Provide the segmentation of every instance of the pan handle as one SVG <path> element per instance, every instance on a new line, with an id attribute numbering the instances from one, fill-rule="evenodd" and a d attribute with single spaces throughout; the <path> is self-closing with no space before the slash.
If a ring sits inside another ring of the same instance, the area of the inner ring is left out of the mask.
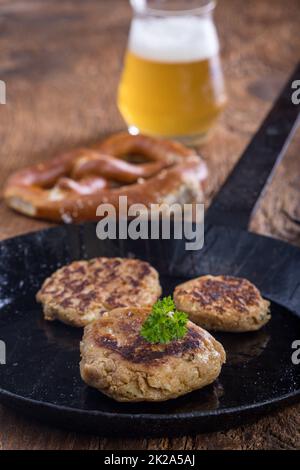
<path id="1" fill-rule="evenodd" d="M 251 217 L 257 208 L 259 200 L 273 176 L 274 170 L 283 157 L 297 127 L 300 121 L 299 116 L 300 105 L 299 100 L 299 91 L 295 89 L 300 80 L 300 63 L 299 63 L 269 113 L 224 184 L 214 199 L 206 214 L 206 223 L 247 229 Z"/>

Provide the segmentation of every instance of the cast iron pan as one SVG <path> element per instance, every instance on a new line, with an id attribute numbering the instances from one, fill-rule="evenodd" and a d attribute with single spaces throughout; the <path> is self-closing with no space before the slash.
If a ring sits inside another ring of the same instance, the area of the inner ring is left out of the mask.
<path id="1" fill-rule="evenodd" d="M 293 341 L 300 338 L 300 250 L 285 243 L 250 233 L 246 230 L 251 213 L 274 167 L 283 153 L 295 127 L 300 108 L 291 103 L 291 82 L 300 76 L 299 66 L 207 213 L 205 244 L 203 250 L 196 252 L 186 252 L 184 248 L 185 240 L 120 241 L 114 240 L 100 242 L 95 236 L 95 224 L 62 226 L 7 240 L 0 244 L 0 339 L 6 343 L 6 365 L 0 365 L 0 396 L 1 402 L 35 418 L 74 430 L 95 432 L 104 435 L 148 436 L 185 434 L 223 429 L 243 423 L 281 404 L 296 400 L 300 395 L 300 366 L 293 365 L 291 358 Z M 259 332 L 244 334 L 215 334 L 226 349 L 228 360 L 218 380 L 212 385 L 178 399 L 163 403 L 151 404 L 144 403 L 132 404 L 117 403 L 85 385 L 80 378 L 78 365 L 81 331 L 58 323 L 48 323 L 43 320 L 40 306 L 35 303 L 35 294 L 44 279 L 59 267 L 76 259 L 103 256 L 135 256 L 149 261 L 159 270 L 165 295 L 172 293 L 174 286 L 188 278 L 204 274 L 227 274 L 245 277 L 255 283 L 272 303 L 272 321 Z"/>

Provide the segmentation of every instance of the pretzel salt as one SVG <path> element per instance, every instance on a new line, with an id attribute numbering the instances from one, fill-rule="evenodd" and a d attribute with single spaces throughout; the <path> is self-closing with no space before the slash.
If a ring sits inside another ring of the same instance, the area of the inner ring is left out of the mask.
<path id="1" fill-rule="evenodd" d="M 118 210 L 119 196 L 127 196 L 128 204 L 139 203 L 149 207 L 151 203 L 195 202 L 202 200 L 202 183 L 207 174 L 206 165 L 193 151 L 174 141 L 160 140 L 140 135 L 132 136 L 126 133 L 120 133 L 90 147 L 71 150 L 44 163 L 40 163 L 14 173 L 9 179 L 4 190 L 4 198 L 10 207 L 24 214 L 32 217 L 65 222 L 95 220 L 97 207 L 102 203 L 111 203 Z"/>

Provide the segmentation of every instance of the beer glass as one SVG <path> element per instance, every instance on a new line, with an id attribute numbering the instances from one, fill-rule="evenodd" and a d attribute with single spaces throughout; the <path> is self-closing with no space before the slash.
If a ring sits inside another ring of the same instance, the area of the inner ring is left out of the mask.
<path id="1" fill-rule="evenodd" d="M 131 133 L 136 134 L 140 132 L 150 135 L 175 138 L 191 144 L 203 139 L 211 128 L 224 107 L 226 100 L 219 50 L 219 42 L 213 18 L 214 1 L 196 0 L 130 0 L 134 13 L 131 25 L 124 67 L 118 91 L 118 105 Z"/>

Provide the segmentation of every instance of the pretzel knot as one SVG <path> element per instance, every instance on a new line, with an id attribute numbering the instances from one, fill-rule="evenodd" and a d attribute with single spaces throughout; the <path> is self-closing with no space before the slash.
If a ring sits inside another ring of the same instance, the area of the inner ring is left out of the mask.
<path id="1" fill-rule="evenodd" d="M 150 204 L 199 202 L 203 199 L 202 184 L 207 175 L 206 165 L 193 151 L 174 141 L 156 139 L 140 135 L 132 136 L 126 133 L 120 133 L 90 147 L 76 149 L 58 156 L 47 162 L 34 165 L 14 173 L 8 180 L 4 190 L 4 198 L 10 207 L 28 216 L 56 221 L 70 222 L 75 221 L 95 220 L 97 207 L 102 203 L 110 203 L 118 210 L 119 196 L 128 196 L 128 204 L 140 203 L 149 208 Z"/>

